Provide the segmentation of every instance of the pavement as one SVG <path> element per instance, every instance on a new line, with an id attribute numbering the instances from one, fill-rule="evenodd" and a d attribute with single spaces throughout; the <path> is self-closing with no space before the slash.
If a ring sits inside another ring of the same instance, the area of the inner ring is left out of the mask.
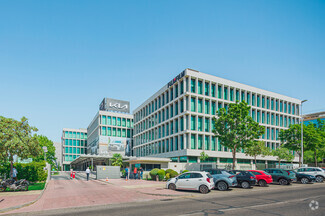
<path id="1" fill-rule="evenodd" d="M 325 183 L 321 184 L 306 184 L 308 185 L 295 184 L 288 186 L 273 185 L 265 188 L 255 187 L 252 189 L 245 189 L 235 188 L 230 191 L 212 191 L 208 194 L 202 194 L 191 192 L 192 196 L 163 199 L 157 199 L 145 202 L 135 202 L 93 206 L 60 209 L 45 211 L 24 213 L 16 215 L 31 215 L 35 216 L 42 215 L 59 215 L 84 216 L 95 215 L 102 216 L 111 215 L 115 216 L 124 215 L 132 216 L 138 215 L 147 216 L 171 216 L 175 215 L 184 216 L 202 216 L 219 215 L 232 216 L 236 215 L 249 216 L 253 215 L 270 216 L 280 216 L 284 215 L 289 216 L 323 216 L 325 211 Z"/>
<path id="2" fill-rule="evenodd" d="M 42 191 L 24 191 L 22 192 L 1 192 L 0 195 L 0 211 L 4 209 L 11 208 L 17 206 L 21 206 L 27 203 L 29 203 L 37 199 L 41 192 Z"/>
<path id="3" fill-rule="evenodd" d="M 52 177 L 47 186 L 47 187 L 42 196 L 38 201 L 31 205 L 8 212 L 9 213 L 15 213 L 28 212 L 43 211 L 55 209 L 70 208 L 98 205 L 137 202 L 144 202 L 152 200 L 161 199 L 171 196 L 178 196 L 187 195 L 186 193 L 164 189 L 166 183 L 152 181 L 140 180 L 131 180 L 125 181 L 125 179 L 111 179 L 107 182 L 106 180 L 94 180 L 86 181 L 85 173 L 79 173 L 76 175 L 76 179 L 70 180 L 70 177 L 68 173 L 62 173 L 61 175 Z"/>

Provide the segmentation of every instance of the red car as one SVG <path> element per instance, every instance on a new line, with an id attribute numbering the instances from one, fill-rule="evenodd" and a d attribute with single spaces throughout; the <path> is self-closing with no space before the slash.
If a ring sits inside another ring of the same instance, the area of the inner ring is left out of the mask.
<path id="1" fill-rule="evenodd" d="M 247 170 L 249 171 L 255 175 L 256 176 L 257 184 L 262 187 L 266 187 L 268 183 L 269 184 L 273 182 L 272 176 L 264 171 L 258 170 Z"/>

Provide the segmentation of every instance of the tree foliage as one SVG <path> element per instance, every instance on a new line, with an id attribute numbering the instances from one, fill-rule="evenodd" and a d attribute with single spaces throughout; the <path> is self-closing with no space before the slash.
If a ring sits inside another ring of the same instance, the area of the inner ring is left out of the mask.
<path id="1" fill-rule="evenodd" d="M 202 162 L 206 161 L 209 157 L 203 150 L 200 154 L 200 161 Z"/>
<path id="2" fill-rule="evenodd" d="M 265 142 L 261 141 L 254 141 L 252 145 L 246 148 L 245 153 L 245 154 L 249 156 L 254 157 L 255 163 L 256 165 L 256 158 L 259 154 L 260 155 L 263 157 L 269 155 L 271 155 L 271 152 L 269 148 L 265 146 Z"/>
<path id="3" fill-rule="evenodd" d="M 236 163 L 236 152 L 241 149 L 246 149 L 252 145 L 255 141 L 257 139 L 265 132 L 264 127 L 259 125 L 259 123 L 255 122 L 249 114 L 250 108 L 251 108 L 245 101 L 238 103 L 239 102 L 229 104 L 228 112 L 224 107 L 220 109 L 217 115 L 218 118 L 214 118 L 215 124 L 214 123 L 215 128 L 213 132 L 220 142 L 220 144 L 232 150 L 233 160 L 233 169 L 235 169 Z"/>
<path id="4" fill-rule="evenodd" d="M 113 156 L 111 160 L 112 161 L 112 165 L 115 166 L 121 166 L 119 167 L 123 166 L 123 164 L 122 155 L 117 153 L 116 153 L 114 154 L 113 155 Z"/>
<path id="5" fill-rule="evenodd" d="M 272 155 L 276 157 L 279 164 L 279 169 L 280 167 L 281 160 L 282 161 L 292 161 L 294 158 L 294 156 L 291 151 L 283 146 L 281 146 L 272 151 Z"/>
<path id="6" fill-rule="evenodd" d="M 16 155 L 22 159 L 26 159 L 30 157 L 37 157 L 41 152 L 41 148 L 38 141 L 35 133 L 38 129 L 29 125 L 28 118 L 22 117 L 20 121 L 15 120 L 10 118 L 6 118 L 0 115 L 0 158 L 4 161 L 9 161 L 11 165 L 10 173 L 12 174 L 13 164 L 13 156 Z"/>
<path id="7" fill-rule="evenodd" d="M 46 157 L 46 161 L 53 166 L 55 165 L 55 159 L 56 161 L 55 152 L 55 147 L 53 141 L 49 140 L 46 136 L 40 135 L 39 136 L 38 134 L 37 139 L 39 143 L 40 147 L 42 147 L 46 146 L 47 148 Z M 43 153 L 34 158 L 35 161 L 43 161 L 44 159 L 44 153 Z"/>

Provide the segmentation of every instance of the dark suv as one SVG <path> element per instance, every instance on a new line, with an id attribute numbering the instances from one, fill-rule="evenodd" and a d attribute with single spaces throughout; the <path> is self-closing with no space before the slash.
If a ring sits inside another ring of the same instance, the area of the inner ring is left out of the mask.
<path id="1" fill-rule="evenodd" d="M 280 184 L 281 185 L 288 185 L 292 182 L 297 180 L 295 174 L 285 170 L 276 168 L 270 168 L 266 169 L 263 169 L 272 176 L 273 182 L 276 182 Z"/>
<path id="2" fill-rule="evenodd" d="M 245 189 L 250 188 L 250 187 L 255 185 L 256 183 L 256 179 L 255 175 L 248 171 L 238 170 L 231 170 L 229 172 L 235 175 L 236 175 L 236 177 L 238 185 L 239 186 Z"/>

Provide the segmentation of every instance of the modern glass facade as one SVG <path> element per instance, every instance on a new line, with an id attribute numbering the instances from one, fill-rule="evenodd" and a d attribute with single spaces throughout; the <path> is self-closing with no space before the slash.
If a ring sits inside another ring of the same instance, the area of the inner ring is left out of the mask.
<path id="1" fill-rule="evenodd" d="M 78 157 L 83 154 L 87 154 L 87 130 L 85 129 L 68 129 L 64 128 L 62 134 L 62 150 L 63 160 L 64 170 L 69 170 L 70 168 L 69 163 Z"/>
<path id="2" fill-rule="evenodd" d="M 213 117 L 215 117 L 216 111 L 221 108 L 228 108 L 229 104 L 238 101 L 246 101 L 251 107 L 250 115 L 258 122 L 265 127 L 266 135 L 260 138 L 269 148 L 279 146 L 278 133 L 280 129 L 285 129 L 291 124 L 299 123 L 299 108 L 300 100 L 278 94 L 220 78 L 192 70 L 186 68 L 185 75 L 171 86 L 166 85 L 134 111 L 134 156 L 146 156 L 176 158 L 180 161 L 198 161 L 200 153 L 204 150 L 214 161 L 221 158 L 231 158 L 231 152 L 220 144 L 212 132 L 214 126 Z M 243 153 L 239 153 L 238 158 L 243 160 L 248 158 Z"/>

